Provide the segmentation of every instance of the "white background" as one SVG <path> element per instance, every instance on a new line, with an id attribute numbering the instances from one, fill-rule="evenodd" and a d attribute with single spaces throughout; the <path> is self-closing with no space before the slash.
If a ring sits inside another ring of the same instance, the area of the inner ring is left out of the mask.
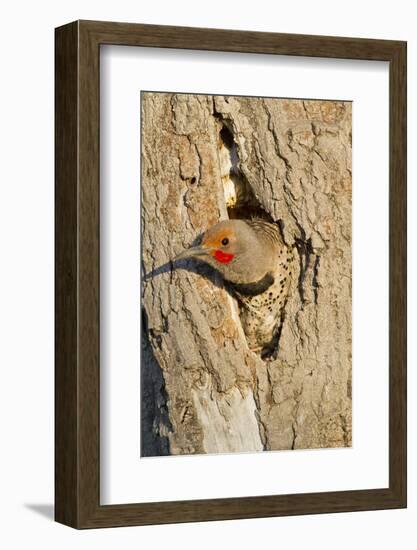
<path id="1" fill-rule="evenodd" d="M 101 50 L 101 185 L 100 206 L 101 238 L 100 244 L 101 320 L 101 500 L 102 504 L 232 497 L 324 491 L 383 488 L 388 486 L 388 104 L 388 63 L 341 60 L 317 60 L 285 57 L 181 51 L 108 46 Z M 140 275 L 140 237 L 139 90 L 174 90 L 196 93 L 202 92 L 270 96 L 346 99 L 353 101 L 353 357 L 353 448 L 266 453 L 139 459 L 139 354 L 138 335 L 140 331 L 139 279 Z M 372 226 L 379 239 L 373 239 L 371 247 L 364 237 L 369 231 L 369 205 L 373 205 Z M 380 264 L 380 274 L 375 278 L 373 267 Z M 256 472 L 255 476 L 242 476 L 243 472 Z"/>
<path id="2" fill-rule="evenodd" d="M 416 18 L 412 2 L 351 2 L 337 5 L 334 1 L 262 2 L 222 1 L 212 0 L 204 12 L 202 4 L 174 1 L 142 3 L 123 1 L 73 0 L 69 2 L 18 2 L 2 4 L 0 115 L 1 163 L 0 240 L 1 244 L 0 297 L 0 363 L 3 375 L 0 392 L 2 446 L 0 455 L 1 519 L 0 542 L 4 548 L 103 548 L 136 548 L 151 545 L 156 548 L 206 548 L 290 546 L 294 548 L 349 549 L 371 546 L 381 549 L 401 548 L 412 549 L 416 546 L 417 482 L 417 378 L 415 372 L 417 361 L 417 292 L 417 227 L 416 158 L 414 152 L 417 148 L 417 53 Z M 51 522 L 53 494 L 53 69 L 53 27 L 77 18 L 249 29 L 254 30 L 400 39 L 409 40 L 409 267 L 409 465 L 409 509 L 405 510 L 211 523 L 77 532 Z"/>

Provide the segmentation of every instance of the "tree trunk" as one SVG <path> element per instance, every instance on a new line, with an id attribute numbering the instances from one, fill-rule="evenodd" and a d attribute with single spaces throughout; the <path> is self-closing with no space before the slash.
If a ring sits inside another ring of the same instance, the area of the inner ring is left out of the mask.
<path id="1" fill-rule="evenodd" d="M 351 446 L 351 104 L 347 102 L 274 99 L 158 93 L 142 93 L 142 255 L 143 261 L 141 397 L 142 456 Z M 227 217 L 243 218 L 254 215 L 279 223 L 286 244 L 294 249 L 296 265 L 276 353 L 266 360 L 249 350 L 241 324 L 236 300 L 225 290 L 221 276 L 203 264 L 188 262 L 185 267 L 174 269 L 170 260 L 210 226 Z"/>

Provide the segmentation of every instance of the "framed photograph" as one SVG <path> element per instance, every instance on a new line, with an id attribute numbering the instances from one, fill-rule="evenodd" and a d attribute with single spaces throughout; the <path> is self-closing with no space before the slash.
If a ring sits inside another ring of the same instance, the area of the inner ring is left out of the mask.
<path id="1" fill-rule="evenodd" d="M 400 508 L 406 507 L 406 42 L 84 21 L 76 21 L 56 29 L 56 521 L 77 528 L 90 528 Z"/>

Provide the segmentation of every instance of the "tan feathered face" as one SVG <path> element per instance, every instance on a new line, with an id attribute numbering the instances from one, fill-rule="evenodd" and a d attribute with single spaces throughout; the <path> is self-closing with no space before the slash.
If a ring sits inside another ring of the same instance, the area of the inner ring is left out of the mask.
<path id="1" fill-rule="evenodd" d="M 240 252 L 241 247 L 237 239 L 236 230 L 233 222 L 227 220 L 220 222 L 206 231 L 199 246 L 192 247 L 186 250 L 176 257 L 175 260 L 178 260 L 192 257 L 196 257 L 206 261 L 209 261 L 208 256 L 215 260 L 209 262 L 213 265 L 218 264 L 228 264 L 232 262 Z"/>
<path id="2" fill-rule="evenodd" d="M 204 249 L 218 262 L 222 264 L 228 264 L 234 259 L 238 251 L 236 233 L 230 223 L 226 222 L 221 222 L 210 229 L 204 234 L 201 246 Z"/>
<path id="3" fill-rule="evenodd" d="M 270 264 L 269 254 L 262 249 L 252 228 L 243 220 L 227 220 L 220 222 L 206 231 L 200 245 L 191 247 L 178 255 L 174 261 L 190 258 L 194 258 L 206 262 L 216 269 L 229 281 L 246 283 L 261 279 L 269 268 Z"/>

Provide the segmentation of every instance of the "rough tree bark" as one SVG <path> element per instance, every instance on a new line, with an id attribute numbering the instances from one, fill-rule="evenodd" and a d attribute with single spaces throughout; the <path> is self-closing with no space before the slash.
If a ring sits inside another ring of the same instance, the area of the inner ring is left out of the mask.
<path id="1" fill-rule="evenodd" d="M 142 455 L 206 453 L 351 446 L 351 103 L 345 102 L 293 100 L 157 93 L 142 94 L 142 255 L 143 259 L 142 334 Z M 192 262 L 173 270 L 170 260 L 221 218 L 260 215 L 279 223 L 286 243 L 294 249 L 297 263 L 276 353 L 266 361 L 249 350 L 241 327 L 236 303 L 223 286 L 221 277 L 209 268 Z"/>

